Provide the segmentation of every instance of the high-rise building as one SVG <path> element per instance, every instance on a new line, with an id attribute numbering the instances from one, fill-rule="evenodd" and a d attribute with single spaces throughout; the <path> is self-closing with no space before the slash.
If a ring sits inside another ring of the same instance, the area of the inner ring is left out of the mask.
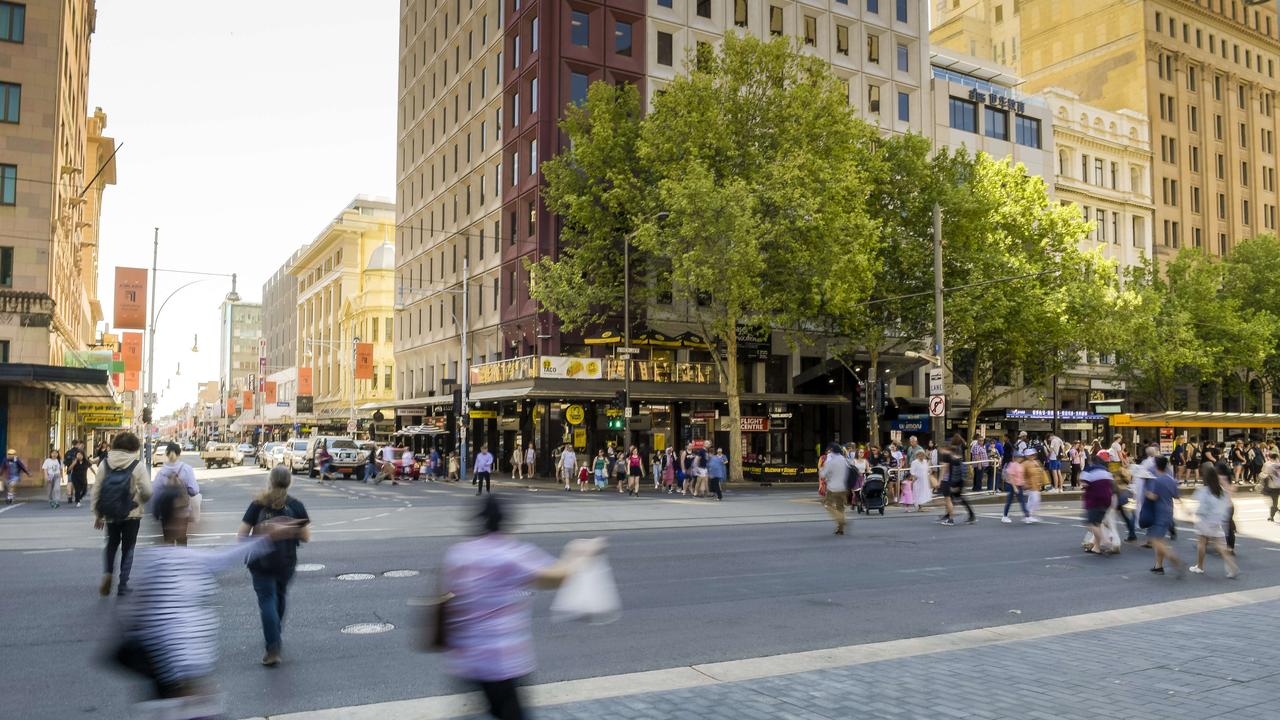
<path id="1" fill-rule="evenodd" d="M 397 405 L 405 424 L 452 430 L 451 392 L 469 368 L 480 385 L 531 375 L 518 367 L 494 367 L 493 363 L 538 357 L 585 356 L 594 351 L 580 334 L 562 334 L 557 322 L 530 298 L 527 262 L 558 253 L 558 224 L 541 202 L 539 165 L 566 144 L 558 125 L 565 105 L 583 101 L 590 82 L 633 83 L 647 103 L 664 84 L 686 69 L 685 61 L 702 45 L 715 46 L 726 32 L 798 38 L 803 50 L 828 60 L 835 74 L 848 82 L 850 104 L 887 132 L 927 132 L 932 126 L 927 39 L 927 4 L 922 0 L 828 0 L 809 3 L 751 0 L 661 0 L 564 3 L 557 0 L 484 0 L 479 2 L 402 0 L 397 158 Z M 489 441 L 505 455 L 514 443 L 534 442 L 540 447 L 576 439 L 559 420 L 569 396 L 543 388 L 479 388 L 470 397 L 491 403 L 471 429 L 476 442 Z M 719 397 L 706 343 L 690 347 L 669 344 L 645 361 L 663 364 L 643 371 L 647 382 L 663 382 L 639 423 L 650 422 L 642 443 L 653 448 L 688 434 L 690 406 L 672 407 L 680 398 L 677 379 L 690 380 L 707 407 Z M 821 362 L 783 349 L 779 341 L 777 358 L 752 358 L 749 387 L 792 390 L 791 377 Z M 598 399 L 619 384 L 618 369 L 606 364 L 591 387 L 579 383 L 574 387 Z M 785 456 L 786 430 L 760 442 L 772 448 L 761 455 Z M 715 435 L 714 410 L 698 410 L 698 432 Z M 460 316 L 468 308 L 468 363 L 462 361 Z M 795 434 L 796 458 L 814 444 Z M 590 432 L 604 408 L 590 405 Z M 468 274 L 468 302 L 461 299 L 463 272 Z"/>
<path id="2" fill-rule="evenodd" d="M 1222 255 L 1243 238 L 1276 231 L 1278 196 L 1276 181 L 1276 67 L 1280 60 L 1280 25 L 1274 4 L 1247 5 L 1239 0 L 1079 0 L 1071 3 L 1048 0 L 941 0 L 934 42 L 951 47 L 968 45 L 971 27 L 980 47 L 995 48 L 997 28 L 1009 50 L 1008 62 L 1025 78 L 1029 93 L 1056 86 L 1079 96 L 1079 101 L 1108 111 L 1134 110 L 1149 116 L 1153 162 L 1151 188 L 1155 209 L 1153 232 L 1156 256 L 1165 259 L 1182 247 L 1198 247 L 1209 254 Z"/>
<path id="3" fill-rule="evenodd" d="M 219 341 L 220 365 L 220 383 L 222 390 L 222 410 L 225 415 L 230 407 L 235 411 L 227 416 L 228 421 L 234 421 L 245 411 L 244 392 L 256 392 L 256 379 L 259 373 L 259 361 L 262 307 L 260 303 L 224 301 L 220 307 L 221 319 Z"/>
<path id="4" fill-rule="evenodd" d="M 99 210 L 104 186 L 115 182 L 112 140 L 102 135 L 106 117 L 99 111 L 89 119 L 87 103 L 90 39 L 94 30 L 95 10 L 93 0 L 66 0 L 62 2 L 0 2 L 0 350 L 0 445 L 18 449 L 30 467 L 52 445 L 60 446 L 93 428 L 84 426 L 76 410 L 80 400 L 99 403 L 114 399 L 109 377 L 110 359 L 88 354 L 102 313 L 97 303 L 96 272 Z"/>

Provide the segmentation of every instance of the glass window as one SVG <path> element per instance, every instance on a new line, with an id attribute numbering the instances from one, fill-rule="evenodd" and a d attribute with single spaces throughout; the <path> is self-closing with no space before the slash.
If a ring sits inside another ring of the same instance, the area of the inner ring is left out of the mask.
<path id="1" fill-rule="evenodd" d="M 517 33 L 513 39 L 513 53 L 512 51 L 513 68 L 518 68 L 520 64 L 521 50 L 521 36 Z"/>
<path id="2" fill-rule="evenodd" d="M 779 7 L 770 5 L 769 29 L 771 34 L 776 35 L 781 35 L 783 31 L 783 10 Z"/>
<path id="3" fill-rule="evenodd" d="M 910 122 L 910 94 L 903 92 L 898 92 L 898 121 Z"/>
<path id="4" fill-rule="evenodd" d="M 696 7 L 696 12 L 699 17 L 707 18 L 711 18 L 711 4 L 710 0 L 697 0 Z"/>
<path id="5" fill-rule="evenodd" d="M 673 38 L 670 33 L 659 31 L 657 34 L 657 61 L 659 65 L 672 66 L 673 62 Z"/>
<path id="6" fill-rule="evenodd" d="M 0 82 L 0 122 L 19 123 L 20 117 L 21 85 Z"/>
<path id="7" fill-rule="evenodd" d="M 874 85 L 868 85 L 868 113 L 878 114 L 880 112 L 881 92 L 880 86 Z"/>
<path id="8" fill-rule="evenodd" d="M 812 46 L 816 46 L 817 37 L 817 21 L 815 17 L 805 15 L 804 20 L 804 41 L 806 45 Z"/>
<path id="9" fill-rule="evenodd" d="M 25 5 L 8 2 L 0 2 L 0 41 L 20 43 L 24 42 L 25 32 Z"/>
<path id="10" fill-rule="evenodd" d="M 582 105 L 586 101 L 588 92 L 589 80 L 588 75 L 577 72 L 571 72 L 570 93 L 570 102 L 576 105 Z"/>
<path id="11" fill-rule="evenodd" d="M 632 54 L 632 24 L 627 22 L 617 21 L 615 24 L 615 53 L 622 56 L 630 57 Z"/>
<path id="12" fill-rule="evenodd" d="M 950 116 L 950 126 L 954 129 L 977 133 L 977 106 L 974 102 L 952 96 L 949 100 Z"/>
<path id="13" fill-rule="evenodd" d="M 896 0 L 896 19 L 900 22 L 908 22 L 908 0 Z"/>
<path id="14" fill-rule="evenodd" d="M 849 54 L 849 27 L 842 25 L 836 25 L 836 49 L 837 53 L 848 56 Z"/>
<path id="15" fill-rule="evenodd" d="M 658 0 L 658 5 L 668 8 L 673 8 L 673 0 Z"/>
<path id="16" fill-rule="evenodd" d="M 868 34 L 867 39 L 867 61 L 871 63 L 880 63 L 880 40 L 879 36 L 872 34 Z"/>
<path id="17" fill-rule="evenodd" d="M 739 27 L 746 27 L 748 24 L 748 6 L 746 0 L 735 0 L 734 19 L 735 25 Z"/>
<path id="18" fill-rule="evenodd" d="M 538 166 L 538 144 L 536 139 L 530 141 L 530 165 L 529 174 L 534 176 L 537 172 Z"/>
<path id="19" fill-rule="evenodd" d="M 866 0 L 867 12 L 873 14 L 879 14 L 879 0 Z"/>
<path id="20" fill-rule="evenodd" d="M 535 76 L 530 82 L 530 88 L 529 92 L 530 98 L 530 113 L 533 114 L 537 112 L 538 98 L 538 80 Z"/>
<path id="21" fill-rule="evenodd" d="M 14 165 L 0 165 L 0 205 L 16 205 L 16 198 L 17 167 Z"/>
<path id="22" fill-rule="evenodd" d="M 512 106 L 512 123 L 513 127 L 518 127 L 520 116 L 520 95 L 518 92 L 513 95 Z"/>
<path id="23" fill-rule="evenodd" d="M 572 44 L 579 46 L 585 47 L 589 46 L 589 37 L 590 33 L 589 22 L 589 14 L 575 10 L 570 13 L 570 37 Z"/>
<path id="24" fill-rule="evenodd" d="M 1017 115 L 1015 119 L 1016 141 L 1020 145 L 1038 149 L 1042 147 L 1041 132 L 1041 120 L 1021 115 Z M 1115 167 L 1113 162 L 1113 188 L 1115 183 L 1114 174 Z"/>
<path id="25" fill-rule="evenodd" d="M 909 63 L 909 51 L 907 46 L 902 44 L 898 44 L 896 49 L 897 65 L 898 70 L 905 72 L 908 72 L 910 68 Z"/>
<path id="26" fill-rule="evenodd" d="M 990 107 L 984 107 L 983 119 L 984 129 L 984 134 L 989 137 L 1006 141 L 1009 139 L 1008 126 L 1008 112 Z"/>
<path id="27" fill-rule="evenodd" d="M 12 287 L 13 275 L 14 247 L 0 247 L 0 287 Z"/>

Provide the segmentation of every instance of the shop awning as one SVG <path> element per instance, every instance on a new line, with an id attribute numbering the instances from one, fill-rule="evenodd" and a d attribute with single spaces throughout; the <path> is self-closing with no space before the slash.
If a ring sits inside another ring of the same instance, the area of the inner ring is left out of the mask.
<path id="1" fill-rule="evenodd" d="M 379 410 L 419 407 L 451 403 L 451 396 L 432 396 L 424 398 L 367 403 L 358 407 L 359 412 L 371 412 Z"/>
<path id="2" fill-rule="evenodd" d="M 633 346 L 645 346 L 657 348 L 670 348 L 672 349 L 681 347 L 681 341 L 674 337 L 653 329 L 646 329 L 646 330 L 632 337 L 631 342 Z"/>
<path id="3" fill-rule="evenodd" d="M 587 345 L 607 345 L 620 344 L 623 338 L 620 333 L 613 330 L 605 330 L 592 336 L 584 337 L 583 342 Z"/>
<path id="4" fill-rule="evenodd" d="M 406 436 L 428 436 L 446 434 L 446 430 L 433 426 L 409 426 L 393 433 L 393 435 Z"/>
<path id="5" fill-rule="evenodd" d="M 681 346 L 687 348 L 707 350 L 711 349 L 710 343 L 701 335 L 691 331 L 687 331 L 676 336 L 675 340 L 679 341 Z"/>
<path id="6" fill-rule="evenodd" d="M 1165 412 L 1132 414 L 1117 414 L 1109 417 L 1109 424 L 1113 427 L 1183 427 L 1237 429 L 1271 429 L 1280 428 L 1280 414 L 1191 411 L 1169 411 Z"/>
<path id="7" fill-rule="evenodd" d="M 0 364 L 0 386 L 31 387 L 55 392 L 65 397 L 89 400 L 114 401 L 115 397 L 107 371 L 98 369 L 16 363 Z"/>

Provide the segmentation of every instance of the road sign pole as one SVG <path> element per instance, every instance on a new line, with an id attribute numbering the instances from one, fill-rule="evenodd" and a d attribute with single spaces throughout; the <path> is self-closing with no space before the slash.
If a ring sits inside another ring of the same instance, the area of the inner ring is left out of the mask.
<path id="1" fill-rule="evenodd" d="M 933 257 L 935 318 L 933 355 L 939 360 L 937 370 L 943 371 L 944 351 L 943 273 L 941 207 L 935 203 L 932 210 L 933 232 Z M 945 399 L 943 417 L 932 421 L 935 447 L 941 450 L 944 444 L 945 424 Z M 941 395 L 945 396 L 945 383 Z"/>

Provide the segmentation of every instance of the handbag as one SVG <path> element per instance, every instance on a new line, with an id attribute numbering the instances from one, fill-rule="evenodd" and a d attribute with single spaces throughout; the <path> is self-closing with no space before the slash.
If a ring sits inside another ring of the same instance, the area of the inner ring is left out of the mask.
<path id="1" fill-rule="evenodd" d="M 821 477 L 819 481 L 818 493 L 820 497 L 825 497 L 828 491 L 827 488 L 827 481 Z"/>
<path id="2" fill-rule="evenodd" d="M 1139 513 L 1138 522 L 1139 527 L 1143 529 L 1149 528 L 1154 524 L 1155 520 L 1156 502 L 1148 500 L 1143 503 Z"/>

